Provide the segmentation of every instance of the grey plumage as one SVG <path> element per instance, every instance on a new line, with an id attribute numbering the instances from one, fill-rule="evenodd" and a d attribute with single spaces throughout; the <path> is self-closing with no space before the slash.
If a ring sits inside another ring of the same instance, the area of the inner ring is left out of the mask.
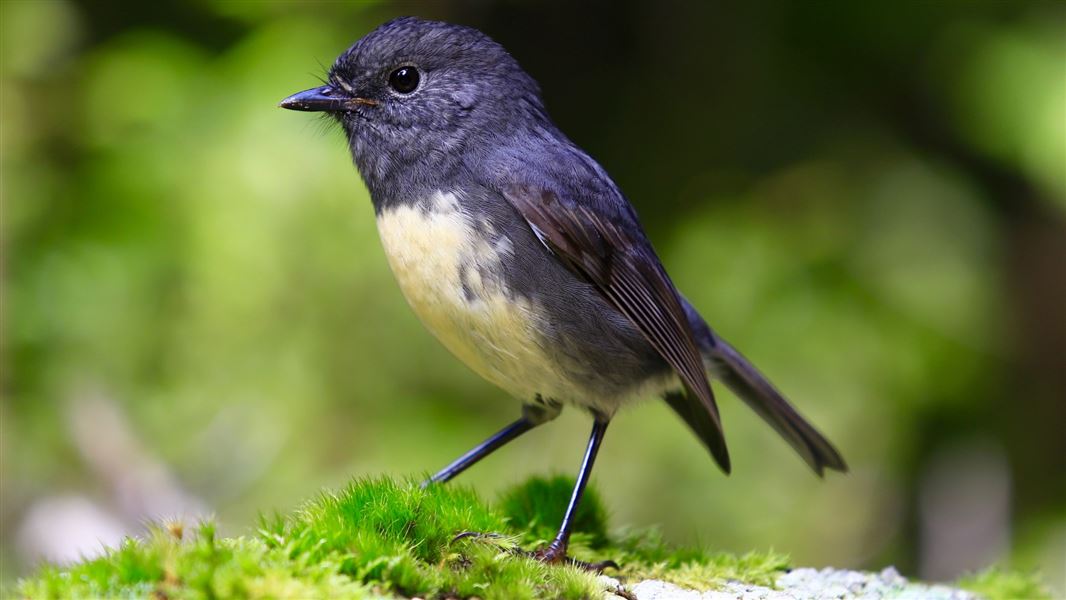
<path id="1" fill-rule="evenodd" d="M 620 406 L 650 392 L 661 395 L 700 438 L 725 472 L 731 466 L 715 401 L 707 379 L 708 368 L 774 428 L 816 472 L 847 469 L 839 454 L 743 356 L 714 334 L 694 308 L 678 294 L 641 227 L 635 211 L 602 167 L 561 133 L 548 116 L 536 83 L 501 46 L 475 29 L 405 17 L 380 26 L 341 55 L 331 69 L 327 85 L 288 98 L 282 107 L 328 111 L 344 127 L 356 165 L 370 191 L 388 256 L 407 298 L 434 334 L 470 366 L 528 405 L 527 416 L 486 443 L 484 454 L 557 413 L 566 403 L 590 409 L 599 424 L 589 448 L 593 458 L 606 423 Z M 433 480 L 447 480 L 481 457 L 459 459 Z M 565 552 L 566 522 L 559 537 Z"/>

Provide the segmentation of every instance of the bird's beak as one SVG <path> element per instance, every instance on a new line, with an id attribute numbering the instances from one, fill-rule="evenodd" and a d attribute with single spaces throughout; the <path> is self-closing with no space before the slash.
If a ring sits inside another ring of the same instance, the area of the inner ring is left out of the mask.
<path id="1" fill-rule="evenodd" d="M 278 107 L 301 111 L 345 111 L 352 110 L 356 105 L 376 106 L 379 102 L 369 99 L 350 96 L 336 89 L 332 86 L 327 85 L 295 93 L 281 101 Z"/>

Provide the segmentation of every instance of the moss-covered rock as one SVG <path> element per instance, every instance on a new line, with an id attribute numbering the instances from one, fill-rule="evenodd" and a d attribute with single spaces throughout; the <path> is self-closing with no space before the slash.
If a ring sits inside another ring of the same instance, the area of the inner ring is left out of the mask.
<path id="1" fill-rule="evenodd" d="M 237 538 L 218 539 L 212 522 L 189 528 L 177 523 L 154 528 L 144 539 L 130 539 L 104 556 L 64 568 L 46 566 L 17 585 L 16 594 L 32 598 L 347 598 L 412 597 L 509 599 L 602 597 L 616 591 L 631 596 L 632 591 L 574 567 L 543 565 L 517 550 L 531 550 L 552 536 L 573 483 L 563 478 L 531 480 L 504 493 L 495 505 L 484 503 L 471 489 L 456 485 L 420 487 L 415 480 L 359 479 L 337 492 L 324 493 L 290 515 L 262 518 L 256 532 Z M 594 493 L 588 495 L 578 516 L 570 554 L 584 561 L 614 560 L 623 566 L 611 575 L 627 585 L 653 579 L 691 590 L 726 588 L 740 584 L 773 588 L 790 567 L 786 556 L 755 552 L 740 556 L 691 548 L 670 548 L 653 532 L 609 534 L 603 506 Z M 989 598 L 1015 598 L 1017 593 L 1046 596 L 1034 579 L 992 571 L 967 581 L 972 589 Z M 465 531 L 492 534 L 455 539 Z"/>

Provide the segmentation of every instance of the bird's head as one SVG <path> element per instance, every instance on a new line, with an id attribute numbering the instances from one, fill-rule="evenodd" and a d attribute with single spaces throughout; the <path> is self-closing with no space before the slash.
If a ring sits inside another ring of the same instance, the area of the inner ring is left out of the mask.
<path id="1" fill-rule="evenodd" d="M 395 168 L 397 163 L 423 161 L 429 153 L 446 155 L 473 146 L 469 138 L 500 135 L 544 113 L 538 85 L 498 43 L 473 28 L 409 17 L 391 20 L 372 31 L 339 56 L 330 69 L 325 85 L 294 94 L 279 103 L 285 109 L 326 112 L 342 125 L 364 178 L 374 178 L 377 170 Z"/>

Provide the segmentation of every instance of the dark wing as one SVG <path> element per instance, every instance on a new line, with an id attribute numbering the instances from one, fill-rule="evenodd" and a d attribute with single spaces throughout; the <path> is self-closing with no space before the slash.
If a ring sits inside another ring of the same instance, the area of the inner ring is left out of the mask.
<path id="1" fill-rule="evenodd" d="M 610 303 L 633 322 L 656 351 L 676 371 L 689 395 L 698 399 L 710 416 L 716 433 L 709 442 L 711 453 L 724 472 L 730 472 L 730 461 L 715 400 L 707 379 L 703 361 L 688 320 L 675 288 L 650 246 L 634 223 L 626 222 L 622 216 L 611 217 L 576 203 L 562 201 L 554 192 L 533 186 L 511 185 L 501 190 L 504 196 L 526 220 L 540 240 L 571 270 L 594 285 Z"/>

